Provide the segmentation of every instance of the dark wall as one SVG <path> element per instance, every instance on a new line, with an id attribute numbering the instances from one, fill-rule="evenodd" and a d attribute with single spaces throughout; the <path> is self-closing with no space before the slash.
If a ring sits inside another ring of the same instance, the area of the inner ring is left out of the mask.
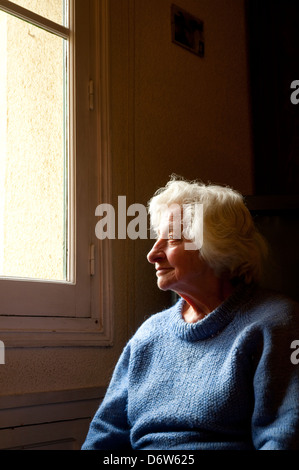
<path id="1" fill-rule="evenodd" d="M 292 91 L 290 87 L 292 82 L 299 79 L 299 0 L 247 0 L 248 33 L 251 81 L 253 123 L 254 153 L 255 194 L 299 194 L 299 105 L 292 104 L 290 98 Z"/>

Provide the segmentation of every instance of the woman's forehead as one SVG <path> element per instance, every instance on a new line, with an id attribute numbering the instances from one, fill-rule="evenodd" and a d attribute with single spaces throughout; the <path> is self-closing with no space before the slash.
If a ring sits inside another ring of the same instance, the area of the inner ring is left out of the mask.
<path id="1" fill-rule="evenodd" d="M 173 205 L 175 206 L 171 206 L 162 211 L 161 216 L 161 223 L 168 223 L 177 221 L 182 219 L 182 207 L 177 205 Z"/>
<path id="2" fill-rule="evenodd" d="M 177 229 L 181 230 L 182 220 L 182 209 L 179 205 L 175 207 L 170 207 L 162 212 L 158 229 L 158 233 L 162 233 L 166 231 L 173 231 Z"/>

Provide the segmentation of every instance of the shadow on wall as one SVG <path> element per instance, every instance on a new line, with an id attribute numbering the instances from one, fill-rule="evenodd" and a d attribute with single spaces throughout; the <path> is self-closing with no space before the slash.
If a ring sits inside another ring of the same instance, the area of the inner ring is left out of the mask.
<path id="1" fill-rule="evenodd" d="M 276 197 L 253 197 L 248 199 L 247 204 L 261 233 L 265 236 L 269 244 L 270 248 L 269 256 L 266 264 L 263 282 L 263 286 L 280 292 L 298 301 L 299 301 L 299 283 L 298 279 L 299 259 L 298 239 L 299 231 L 299 198 L 295 196 L 286 197 L 278 196 Z"/>

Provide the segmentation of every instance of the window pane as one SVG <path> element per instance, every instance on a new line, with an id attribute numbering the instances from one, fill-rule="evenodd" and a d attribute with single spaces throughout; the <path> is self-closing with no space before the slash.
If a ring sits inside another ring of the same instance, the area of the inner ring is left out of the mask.
<path id="1" fill-rule="evenodd" d="M 0 249 L 0 276 L 6 276 L 55 280 L 66 280 L 66 196 L 65 181 L 67 156 L 66 97 L 66 45 L 64 40 L 0 11 Z"/>
<path id="2" fill-rule="evenodd" d="M 61 25 L 68 26 L 67 13 L 67 8 L 68 0 L 11 0 L 16 4 L 27 9 L 44 17 Z"/>

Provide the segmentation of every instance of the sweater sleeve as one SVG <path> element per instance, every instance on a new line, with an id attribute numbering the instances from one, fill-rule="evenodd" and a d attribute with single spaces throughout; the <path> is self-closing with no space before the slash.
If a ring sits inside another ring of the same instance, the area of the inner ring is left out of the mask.
<path id="1" fill-rule="evenodd" d="M 81 450 L 110 450 L 115 449 L 120 450 L 131 449 L 130 442 L 130 431 L 127 420 L 128 373 L 130 352 L 130 348 L 128 343 L 121 355 L 113 373 L 112 378 L 104 398 L 92 421 L 85 441 Z"/>
<path id="2" fill-rule="evenodd" d="M 261 352 L 254 379 L 254 393 L 255 403 L 252 421 L 252 435 L 255 448 L 259 450 L 299 450 L 299 365 L 292 364 L 290 347 L 293 340 L 299 338 L 298 319 L 291 325 L 289 321 L 279 326 L 263 332 Z"/>

